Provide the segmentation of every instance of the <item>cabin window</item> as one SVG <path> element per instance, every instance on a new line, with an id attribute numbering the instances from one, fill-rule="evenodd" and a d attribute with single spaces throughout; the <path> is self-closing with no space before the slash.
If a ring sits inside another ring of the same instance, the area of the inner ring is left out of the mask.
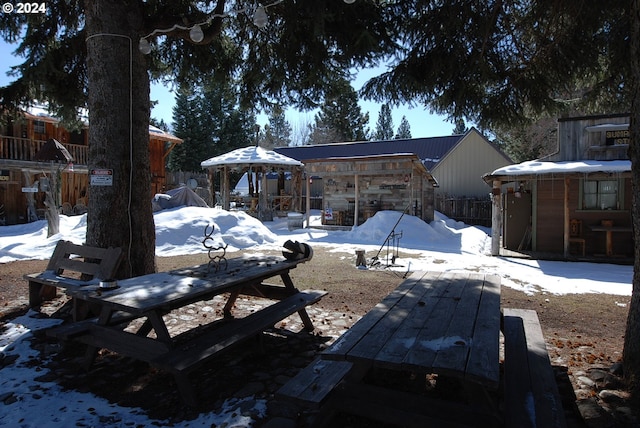
<path id="1" fill-rule="evenodd" d="M 34 121 L 34 133 L 39 134 L 44 134 L 46 133 L 45 122 L 43 121 Z"/>
<path id="2" fill-rule="evenodd" d="M 622 209 L 622 190 L 623 182 L 618 180 L 584 180 L 582 183 L 582 191 L 581 193 L 582 199 L 581 203 L 582 209 L 591 210 L 617 210 Z"/>

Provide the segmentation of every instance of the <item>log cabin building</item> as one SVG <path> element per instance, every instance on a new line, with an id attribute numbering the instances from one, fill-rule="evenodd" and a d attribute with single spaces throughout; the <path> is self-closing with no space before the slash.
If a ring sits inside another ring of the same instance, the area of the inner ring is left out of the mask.
<path id="1" fill-rule="evenodd" d="M 86 209 L 87 200 L 90 196 L 88 170 L 88 124 L 77 131 L 69 131 L 62 126 L 59 120 L 47 113 L 44 108 L 27 108 L 18 118 L 11 118 L 5 115 L 0 123 L 0 225 L 18 224 L 34 220 L 33 215 L 28 209 L 30 203 L 35 203 L 36 219 L 44 215 L 44 198 L 43 187 L 47 181 L 46 176 L 52 172 L 52 168 L 61 170 L 60 185 L 61 212 L 65 214 L 79 213 Z M 163 192 L 165 187 L 165 158 L 176 144 L 180 144 L 183 140 L 150 125 L 149 134 L 149 144 L 153 194 Z M 36 157 L 46 143 L 53 139 L 60 143 L 72 158 L 71 162 L 55 163 L 39 161 Z"/>

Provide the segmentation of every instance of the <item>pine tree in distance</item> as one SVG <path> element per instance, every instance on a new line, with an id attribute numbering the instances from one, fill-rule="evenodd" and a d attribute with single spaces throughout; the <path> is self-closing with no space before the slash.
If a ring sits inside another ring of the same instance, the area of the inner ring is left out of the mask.
<path id="1" fill-rule="evenodd" d="M 410 125 L 406 117 L 407 116 L 403 116 L 400 123 L 395 136 L 394 139 L 411 139 L 412 137 L 410 126 Z"/>
<path id="2" fill-rule="evenodd" d="M 391 111 L 389 104 L 385 103 L 381 105 L 375 129 L 371 139 L 381 141 L 385 140 L 389 140 L 393 138 L 393 121 Z"/>

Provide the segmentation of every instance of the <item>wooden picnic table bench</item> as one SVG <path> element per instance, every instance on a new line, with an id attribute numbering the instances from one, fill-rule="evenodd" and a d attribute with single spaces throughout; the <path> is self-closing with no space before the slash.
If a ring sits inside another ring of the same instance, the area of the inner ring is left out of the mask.
<path id="1" fill-rule="evenodd" d="M 332 412 L 341 411 L 376 419 L 389 423 L 411 426 L 444 426 L 448 424 L 496 426 L 501 421 L 498 409 L 497 394 L 500 382 L 499 340 L 500 336 L 500 281 L 498 276 L 474 273 L 428 272 L 416 272 L 403 282 L 320 355 L 324 363 L 343 362 L 352 364 L 351 368 L 335 366 L 330 369 L 338 383 L 332 389 L 327 384 L 314 380 L 327 394 L 308 395 L 315 401 L 323 401 L 323 418 L 330 419 Z M 443 383 L 452 382 L 461 386 L 461 398 L 455 402 L 394 389 L 366 381 L 364 377 L 385 371 L 397 378 L 408 372 L 423 376 L 433 376 Z M 304 384 L 300 378 L 294 380 L 281 389 L 280 396 L 286 396 L 296 383 Z"/>
<path id="2" fill-rule="evenodd" d="M 28 282 L 29 292 L 29 306 L 33 308 L 39 307 L 43 301 L 55 298 L 58 287 L 65 290 L 78 289 L 85 286 L 98 284 L 100 281 L 114 278 L 122 259 L 122 248 L 100 248 L 91 246 L 75 244 L 69 241 L 59 240 L 44 272 L 23 275 Z M 73 317 L 75 321 L 85 317 L 88 311 L 86 306 L 74 300 Z"/>
<path id="3" fill-rule="evenodd" d="M 503 327 L 505 352 L 504 373 L 505 426 L 515 428 L 566 428 L 566 421 L 560 395 L 553 370 L 551 365 L 537 313 L 534 310 L 503 308 Z"/>
<path id="4" fill-rule="evenodd" d="M 504 309 L 504 316 L 500 310 L 500 280 L 499 276 L 465 272 L 415 272 L 333 343 L 321 356 L 283 385 L 275 395 L 315 412 L 314 425 L 330 425 L 333 415 L 339 411 L 375 419 L 395 425 L 416 427 L 431 426 L 449 426 L 529 428 L 540 427 L 562 428 L 566 426 L 560 398 L 536 313 L 530 310 Z M 406 378 L 407 373 L 422 382 L 419 391 L 407 390 L 390 385 L 393 379 Z M 459 391 L 450 399 L 437 393 L 439 382 L 444 382 L 443 391 L 456 384 Z M 504 364 L 500 363 L 500 329 L 504 334 Z M 426 377 L 436 381 L 431 393 L 425 389 Z"/>
<path id="5" fill-rule="evenodd" d="M 276 256 L 240 257 L 228 260 L 225 269 L 217 271 L 207 264 L 165 272 L 151 274 L 119 281 L 117 289 L 103 290 L 95 285 L 67 291 L 72 297 L 91 303 L 98 303 L 102 309 L 99 317 L 76 327 L 72 326 L 51 330 L 49 335 L 63 339 L 72 339 L 90 345 L 86 363 L 90 367 L 97 349 L 103 348 L 152 364 L 173 374 L 182 397 L 187 404 L 195 405 L 196 396 L 188 379 L 189 374 L 210 359 L 271 327 L 279 321 L 297 312 L 307 330 L 313 330 L 313 325 L 305 309 L 325 295 L 326 291 L 296 289 L 289 275 L 290 270 L 311 258 L 290 260 Z M 177 335 L 171 334 L 163 318 L 167 313 L 195 302 L 209 300 L 221 294 L 228 295 L 224 310 L 225 318 Z M 241 294 L 256 295 L 276 301 L 245 317 L 233 318 L 231 313 L 235 301 Z M 122 325 L 141 318 L 142 324 L 134 331 L 125 330 Z M 282 285 L 264 283 L 267 279 L 280 276 Z"/>

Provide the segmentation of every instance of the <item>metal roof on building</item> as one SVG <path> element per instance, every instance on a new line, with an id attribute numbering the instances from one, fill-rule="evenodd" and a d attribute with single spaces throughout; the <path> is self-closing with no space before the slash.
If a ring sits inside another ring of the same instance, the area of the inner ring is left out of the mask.
<path id="1" fill-rule="evenodd" d="M 316 145 L 285 147 L 279 147 L 272 149 L 281 154 L 304 162 L 308 160 L 334 158 L 347 158 L 363 156 L 388 155 L 403 153 L 411 153 L 417 155 L 428 171 L 452 149 L 457 145 L 466 134 L 439 137 L 419 138 L 378 141 L 351 142 Z"/>

